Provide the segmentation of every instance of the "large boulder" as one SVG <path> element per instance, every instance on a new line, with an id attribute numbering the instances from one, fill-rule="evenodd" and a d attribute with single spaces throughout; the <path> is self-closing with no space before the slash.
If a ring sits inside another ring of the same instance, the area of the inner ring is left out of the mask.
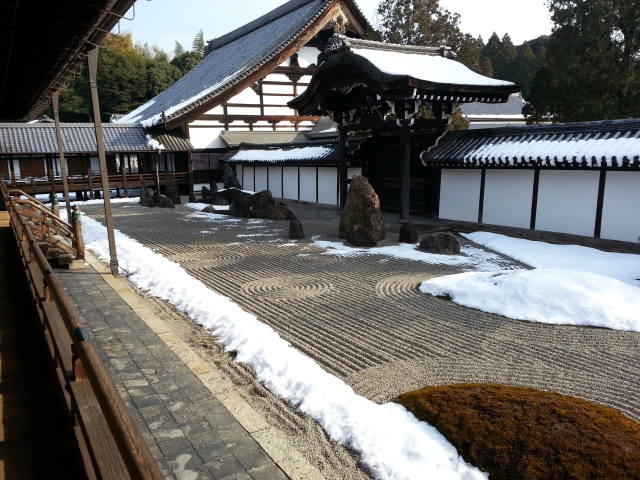
<path id="1" fill-rule="evenodd" d="M 223 180 L 225 189 L 229 189 L 233 188 L 240 189 L 241 186 L 237 178 L 236 173 L 229 165 L 225 163 L 222 168 L 223 172 Z"/>
<path id="2" fill-rule="evenodd" d="M 399 237 L 399 243 L 406 243 L 413 244 L 417 243 L 418 239 L 418 233 L 416 227 L 412 224 L 408 222 L 403 222 L 400 228 Z"/>
<path id="3" fill-rule="evenodd" d="M 251 217 L 255 218 L 259 218 L 275 220 L 290 220 L 296 216 L 288 208 L 276 206 L 272 206 L 262 210 L 251 210 Z"/>
<path id="4" fill-rule="evenodd" d="M 364 228 L 359 225 L 355 224 L 351 228 L 347 237 L 348 243 L 356 247 L 377 247 L 377 240 L 370 229 Z"/>
<path id="5" fill-rule="evenodd" d="M 365 177 L 355 175 L 353 178 L 349 189 L 345 206 L 340 219 L 339 228 L 340 238 L 348 238 L 350 231 L 354 225 L 369 232 L 369 236 L 381 241 L 385 236 L 385 230 L 384 223 L 380 209 L 380 202 L 378 197 L 374 190 Z"/>
<path id="6" fill-rule="evenodd" d="M 255 193 L 251 198 L 251 206 L 252 210 L 264 210 L 271 207 L 275 206 L 275 202 L 273 199 L 272 194 L 270 190 L 265 190 Z"/>
<path id="7" fill-rule="evenodd" d="M 152 198 L 151 201 L 153 205 L 148 205 L 160 208 L 175 208 L 175 206 L 170 198 L 166 197 L 167 196 L 155 194 Z"/>
<path id="8" fill-rule="evenodd" d="M 248 218 L 251 212 L 250 203 L 250 198 L 246 196 L 238 196 L 231 202 L 229 210 L 231 215 L 234 216 L 244 218 Z"/>
<path id="9" fill-rule="evenodd" d="M 234 199 L 238 197 L 245 197 L 250 200 L 253 194 L 248 193 L 236 188 L 228 188 L 230 189 L 221 190 L 216 193 L 230 204 L 233 203 Z"/>
<path id="10" fill-rule="evenodd" d="M 144 178 L 141 179 L 140 194 L 140 205 L 143 206 L 152 206 L 154 205 L 150 205 L 150 200 L 151 202 L 153 196 L 153 192 L 152 191 L 150 195 L 149 193 L 149 189 Z"/>
<path id="11" fill-rule="evenodd" d="M 289 238 L 297 240 L 304 239 L 305 236 L 303 228 L 300 221 L 295 217 L 290 220 L 289 233 Z"/>
<path id="12" fill-rule="evenodd" d="M 430 253 L 448 255 L 460 254 L 460 242 L 453 234 L 444 232 L 439 232 L 437 233 L 427 234 L 419 244 L 418 249 Z"/>
<path id="13" fill-rule="evenodd" d="M 172 186 L 174 187 L 167 187 L 166 192 L 166 197 L 167 197 L 171 200 L 174 205 L 178 205 L 181 204 L 181 200 L 180 195 L 176 187 Z"/>

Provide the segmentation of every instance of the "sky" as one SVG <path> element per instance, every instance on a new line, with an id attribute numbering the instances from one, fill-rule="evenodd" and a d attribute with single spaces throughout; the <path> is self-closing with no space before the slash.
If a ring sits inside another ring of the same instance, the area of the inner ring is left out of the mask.
<path id="1" fill-rule="evenodd" d="M 173 51 L 177 39 L 186 49 L 190 49 L 193 39 L 201 28 L 206 39 L 218 37 L 247 23 L 286 2 L 286 0 L 183 0 L 138 0 L 135 5 L 135 18 L 131 21 L 121 21 L 120 30 L 133 32 L 134 41 L 156 45 L 169 52 Z M 460 14 L 462 31 L 476 36 L 481 35 L 487 41 L 494 31 L 501 37 L 508 32 L 514 44 L 520 44 L 525 41 L 550 33 L 552 25 L 544 0 L 440 0 L 441 7 Z M 375 9 L 380 0 L 356 0 L 362 11 L 375 26 Z M 134 12 L 130 11 L 127 16 L 131 17 Z M 117 26 L 113 32 L 119 32 Z"/>

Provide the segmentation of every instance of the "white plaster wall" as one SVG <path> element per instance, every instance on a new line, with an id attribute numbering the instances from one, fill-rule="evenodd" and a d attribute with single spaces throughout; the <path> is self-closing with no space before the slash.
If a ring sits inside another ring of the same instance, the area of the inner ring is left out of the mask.
<path id="1" fill-rule="evenodd" d="M 608 171 L 606 178 L 601 229 L 601 238 L 633 242 L 636 243 L 640 241 L 640 172 Z"/>
<path id="2" fill-rule="evenodd" d="M 99 158 L 97 157 L 90 157 L 90 164 L 92 172 L 96 172 L 94 173 L 100 172 L 100 167 Z"/>
<path id="3" fill-rule="evenodd" d="M 236 176 L 237 178 L 240 183 L 242 189 L 244 189 L 243 174 L 243 166 L 241 165 L 237 165 L 235 166 Z"/>
<path id="4" fill-rule="evenodd" d="M 536 230 L 542 230 L 587 236 L 594 236 L 599 176 L 599 171 L 571 171 L 541 170 L 540 175 L 536 221 Z"/>
<path id="5" fill-rule="evenodd" d="M 283 176 L 284 180 L 283 184 L 284 190 L 283 198 L 287 199 L 291 199 L 298 200 L 298 167 L 283 167 Z"/>
<path id="6" fill-rule="evenodd" d="M 300 66 L 305 68 L 312 64 L 317 65 L 318 61 L 317 58 L 320 52 L 317 48 L 313 47 L 302 47 L 298 52 L 298 61 Z"/>
<path id="7" fill-rule="evenodd" d="M 14 171 L 16 178 L 20 178 L 20 165 L 19 160 L 15 159 L 13 161 L 14 167 Z"/>
<path id="8" fill-rule="evenodd" d="M 224 130 L 219 128 L 209 128 L 199 127 L 197 128 L 189 128 L 189 134 L 190 140 L 195 149 L 220 148 L 226 148 L 226 143 L 219 137 Z"/>
<path id="9" fill-rule="evenodd" d="M 273 196 L 277 198 L 283 198 L 282 183 L 282 167 L 273 167 L 269 166 L 268 169 L 268 180 L 269 188 Z"/>
<path id="10" fill-rule="evenodd" d="M 248 166 L 243 166 L 243 180 L 242 184 L 243 190 L 255 191 L 255 174 L 254 167 Z"/>
<path id="11" fill-rule="evenodd" d="M 300 167 L 300 201 L 316 202 L 316 167 Z"/>
<path id="12" fill-rule="evenodd" d="M 530 226 L 533 186 L 535 172 L 531 170 L 499 169 L 500 170 L 486 169 L 483 214 L 483 223 L 522 228 L 529 228 Z"/>
<path id="13" fill-rule="evenodd" d="M 441 179 L 439 217 L 445 219 L 474 222 L 478 221 L 480 191 L 481 175 L 481 169 L 464 170 L 458 169 L 443 169 Z"/>
<path id="14" fill-rule="evenodd" d="M 267 179 L 268 167 L 264 166 L 256 166 L 255 169 L 254 191 L 259 192 L 267 189 L 268 187 Z"/>
<path id="15" fill-rule="evenodd" d="M 337 186 L 338 176 L 338 168 L 334 167 L 322 167 L 318 169 L 318 202 L 324 204 L 337 205 L 338 201 L 337 194 L 338 190 Z"/>

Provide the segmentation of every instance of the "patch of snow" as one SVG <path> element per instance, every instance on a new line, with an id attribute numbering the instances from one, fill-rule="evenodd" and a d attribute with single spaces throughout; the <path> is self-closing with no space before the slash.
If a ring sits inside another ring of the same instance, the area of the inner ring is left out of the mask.
<path id="1" fill-rule="evenodd" d="M 152 99 L 139 107 L 128 114 L 120 118 L 112 123 L 137 123 L 143 115 L 142 114 L 146 109 L 155 104 L 155 99 Z"/>
<path id="2" fill-rule="evenodd" d="M 473 247 L 462 247 L 460 252 L 465 255 L 441 255 L 424 252 L 417 249 L 417 244 L 402 244 L 382 247 L 366 248 L 358 248 L 349 246 L 339 242 L 319 241 L 316 236 L 311 238 L 312 242 L 316 246 L 330 249 L 322 254 L 327 255 L 353 256 L 366 255 L 382 255 L 400 259 L 418 261 L 430 264 L 443 264 L 455 266 L 470 270 L 493 271 L 502 271 L 505 267 L 498 264 L 501 259 L 498 255 Z"/>
<path id="3" fill-rule="evenodd" d="M 460 234 L 464 237 L 474 242 L 536 268 L 543 269 L 555 269 L 572 270 L 597 274 L 613 278 L 640 288 L 640 255 L 606 252 L 592 248 L 573 245 L 556 245 L 543 242 L 514 238 L 498 234 L 486 232 L 475 232 L 470 234 Z"/>
<path id="4" fill-rule="evenodd" d="M 325 147 L 312 147 L 288 148 L 286 149 L 273 147 L 266 150 L 239 150 L 232 158 L 232 160 L 243 161 L 261 161 L 276 162 L 296 160 L 309 160 L 323 158 L 332 153 L 335 150 Z"/>
<path id="5" fill-rule="evenodd" d="M 612 278 L 592 273 L 555 269 L 510 271 L 497 273 L 470 272 L 426 280 L 420 286 L 421 292 L 437 296 L 448 295 L 454 302 L 463 306 L 501 315 L 508 318 L 554 324 L 581 325 L 640 332 L 640 289 Z"/>
<path id="6" fill-rule="evenodd" d="M 512 82 L 498 80 L 477 74 L 460 62 L 438 56 L 434 56 L 378 50 L 363 49 L 357 48 L 352 53 L 365 58 L 383 72 L 394 75 L 407 75 L 419 79 L 436 83 L 460 85 L 501 86 L 514 86 Z"/>
<path id="7" fill-rule="evenodd" d="M 250 237 L 258 237 L 271 236 L 275 236 L 278 234 L 272 233 L 261 233 L 257 234 L 239 234 L 235 236 L 239 238 Z"/>
<path id="8" fill-rule="evenodd" d="M 467 480 L 486 479 L 487 475 L 464 462 L 453 447 L 435 428 L 418 420 L 402 406 L 392 403 L 378 405 L 356 394 L 346 383 L 325 371 L 316 363 L 293 348 L 272 329 L 228 299 L 212 291 L 178 265 L 116 230 L 115 235 L 120 265 L 130 273 L 129 279 L 138 287 L 170 303 L 198 323 L 211 330 L 224 345 L 227 351 L 237 351 L 236 361 L 247 363 L 254 371 L 258 379 L 275 394 L 287 400 L 318 421 L 332 439 L 354 450 L 360 455 L 362 463 L 376 479 L 412 480 L 423 478 Z M 85 245 L 103 261 L 109 261 L 109 252 L 106 230 L 99 222 L 84 216 Z"/>
<path id="9" fill-rule="evenodd" d="M 154 150 L 158 150 L 157 151 L 166 149 L 164 148 L 166 147 L 152 137 L 151 135 L 147 134 L 146 137 L 147 141 L 147 145 Z"/>

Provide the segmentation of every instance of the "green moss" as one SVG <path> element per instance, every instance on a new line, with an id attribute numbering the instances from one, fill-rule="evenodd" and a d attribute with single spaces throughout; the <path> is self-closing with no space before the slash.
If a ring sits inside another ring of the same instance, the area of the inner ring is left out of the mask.
<path id="1" fill-rule="evenodd" d="M 428 387 L 401 395 L 397 400 L 418 418 L 433 425 L 455 446 L 466 461 L 489 473 L 491 480 L 594 479 L 640 479 L 640 424 L 615 410 L 569 396 L 528 388 L 488 384 L 458 384 L 435 387 Z"/>

